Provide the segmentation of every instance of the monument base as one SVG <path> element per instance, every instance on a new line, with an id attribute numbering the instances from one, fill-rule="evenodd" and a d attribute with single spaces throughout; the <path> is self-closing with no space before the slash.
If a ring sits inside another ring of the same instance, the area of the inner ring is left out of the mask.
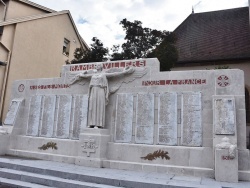
<path id="1" fill-rule="evenodd" d="M 99 167 L 99 168 L 103 167 L 103 165 L 102 161 L 106 158 L 108 143 L 110 140 L 109 130 L 105 129 L 85 128 L 79 137 L 79 143 L 78 157 L 76 157 L 76 161 L 75 162 L 76 164 L 91 167 Z"/>
<path id="2" fill-rule="evenodd" d="M 76 157 L 75 160 L 75 164 L 77 165 L 89 167 L 102 168 L 103 168 L 103 159 L 96 158 L 82 157 Z"/>

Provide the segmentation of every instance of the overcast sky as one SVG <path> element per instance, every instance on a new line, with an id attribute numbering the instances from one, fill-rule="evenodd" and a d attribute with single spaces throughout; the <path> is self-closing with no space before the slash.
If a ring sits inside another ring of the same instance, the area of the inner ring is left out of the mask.
<path id="1" fill-rule="evenodd" d="M 119 22 L 124 18 L 130 21 L 138 20 L 142 22 L 143 27 L 148 27 L 154 29 L 172 31 L 180 24 L 181 24 L 192 11 L 192 5 L 195 13 L 212 11 L 240 7 L 248 6 L 248 0 L 30 0 L 36 3 L 47 7 L 57 11 L 65 10 L 69 10 L 74 20 L 80 34 L 88 45 L 92 44 L 91 40 L 94 36 L 102 41 L 105 47 L 111 47 L 115 44 L 122 44 L 125 34 Z"/>

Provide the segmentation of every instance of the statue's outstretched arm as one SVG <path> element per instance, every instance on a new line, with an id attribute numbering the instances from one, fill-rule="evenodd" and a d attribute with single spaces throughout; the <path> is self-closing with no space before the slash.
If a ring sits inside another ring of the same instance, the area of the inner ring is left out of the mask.
<path id="1" fill-rule="evenodd" d="M 114 77 L 124 75 L 133 73 L 135 71 L 134 67 L 125 67 L 127 68 L 123 68 L 125 69 L 121 72 L 105 73 L 106 77 L 111 78 L 109 77 Z"/>
<path id="2" fill-rule="evenodd" d="M 85 71 L 80 73 L 76 75 L 75 75 L 71 81 L 71 85 L 78 81 L 82 78 L 89 78 L 93 75 L 91 74 L 87 74 L 87 71 Z"/>

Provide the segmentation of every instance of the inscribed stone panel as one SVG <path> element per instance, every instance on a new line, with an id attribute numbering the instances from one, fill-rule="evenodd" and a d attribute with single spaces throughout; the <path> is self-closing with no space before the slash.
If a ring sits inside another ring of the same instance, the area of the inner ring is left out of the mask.
<path id="1" fill-rule="evenodd" d="M 231 135 L 235 134 L 235 105 L 234 98 L 222 98 L 218 99 L 214 99 L 214 118 L 215 130 L 215 134 L 227 134 Z"/>
<path id="2" fill-rule="evenodd" d="M 158 144 L 175 145 L 177 145 L 177 94 L 175 93 L 163 93 L 159 95 L 158 102 Z"/>
<path id="3" fill-rule="evenodd" d="M 69 138 L 69 134 L 70 120 L 71 111 L 72 97 L 71 95 L 60 95 L 58 101 L 58 111 L 57 122 L 57 126 L 56 137 L 61 138 Z"/>
<path id="4" fill-rule="evenodd" d="M 55 117 L 55 113 L 56 97 L 55 95 L 51 95 L 49 96 L 44 96 L 43 108 L 42 125 L 40 136 L 48 137 L 52 137 L 53 135 L 53 130 Z"/>
<path id="5" fill-rule="evenodd" d="M 153 144 L 154 126 L 154 94 L 150 93 L 144 94 L 138 94 L 137 97 L 136 119 L 135 143 L 149 144 Z"/>
<path id="6" fill-rule="evenodd" d="M 133 94 L 117 94 L 116 109 L 115 131 L 115 141 L 118 142 L 122 142 L 126 143 L 131 142 L 132 138 L 132 134 L 133 114 Z"/>
<path id="7" fill-rule="evenodd" d="M 202 144 L 202 134 L 201 113 L 201 93 L 199 92 L 188 92 L 182 94 L 182 114 L 181 135 L 181 145 L 188 146 L 201 146 Z"/>
<path id="8" fill-rule="evenodd" d="M 28 122 L 27 135 L 34 136 L 38 136 L 40 122 L 41 110 L 42 100 L 42 96 L 40 95 L 35 95 L 37 96 L 32 96 L 30 100 L 29 114 L 28 118 Z"/>
<path id="9" fill-rule="evenodd" d="M 73 122 L 73 131 L 72 138 L 75 139 L 79 139 L 79 135 L 82 131 L 82 129 L 87 127 L 87 123 L 88 99 L 88 95 L 78 95 L 76 96 L 75 97 L 74 105 Z"/>
<path id="10" fill-rule="evenodd" d="M 15 121 L 15 119 L 17 115 L 19 108 L 20 105 L 22 101 L 22 99 L 13 99 L 11 102 L 9 109 L 4 122 L 5 125 L 13 125 Z"/>

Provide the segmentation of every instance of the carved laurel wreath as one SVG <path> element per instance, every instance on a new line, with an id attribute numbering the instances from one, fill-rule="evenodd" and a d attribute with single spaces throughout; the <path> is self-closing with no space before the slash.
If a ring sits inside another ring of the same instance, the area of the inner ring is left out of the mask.
<path id="1" fill-rule="evenodd" d="M 147 154 L 145 157 L 140 157 L 145 160 L 151 160 L 149 161 L 156 160 L 156 158 L 160 158 L 160 156 L 163 160 L 165 158 L 166 160 L 170 160 L 170 156 L 169 158 L 168 153 L 167 151 L 159 150 L 156 151 L 152 153 Z"/>
<path id="2" fill-rule="evenodd" d="M 40 147 L 37 148 L 41 150 L 46 150 L 50 148 L 57 150 L 58 148 L 57 147 L 57 143 L 53 142 L 48 142 L 48 143 L 43 145 Z"/>

